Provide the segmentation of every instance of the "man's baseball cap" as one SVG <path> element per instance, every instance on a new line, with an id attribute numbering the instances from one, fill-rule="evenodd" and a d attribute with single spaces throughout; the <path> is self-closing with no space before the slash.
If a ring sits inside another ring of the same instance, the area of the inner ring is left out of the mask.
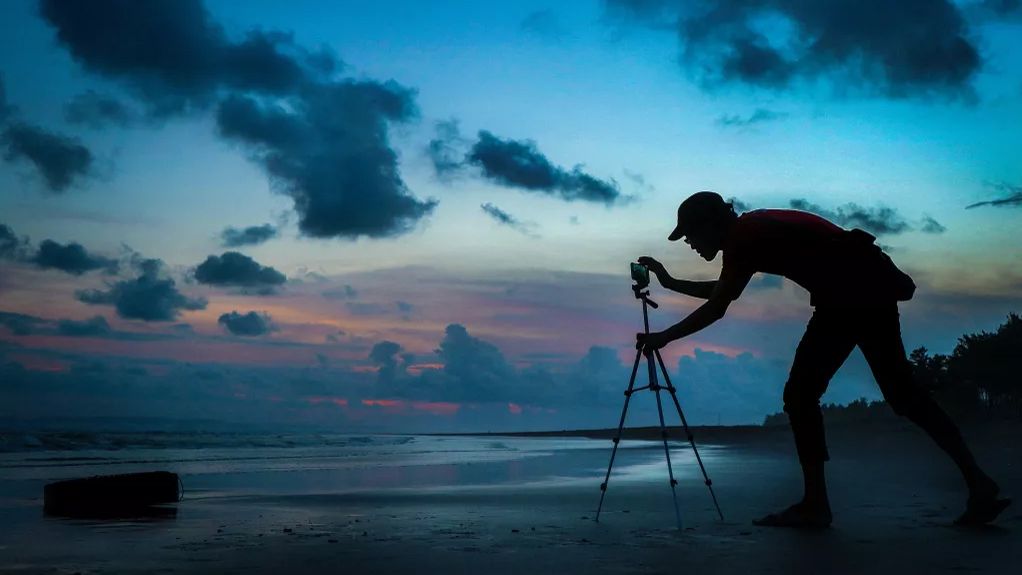
<path id="1" fill-rule="evenodd" d="M 693 227 L 708 221 L 713 221 L 731 211 L 730 207 L 719 194 L 709 191 L 701 191 L 690 196 L 680 204 L 677 213 L 677 225 L 668 237 L 669 241 L 675 241 L 688 234 Z"/>

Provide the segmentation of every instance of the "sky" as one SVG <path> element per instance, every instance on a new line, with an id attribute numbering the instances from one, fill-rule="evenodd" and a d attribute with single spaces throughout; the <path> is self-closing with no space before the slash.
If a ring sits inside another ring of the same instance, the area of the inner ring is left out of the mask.
<path id="1" fill-rule="evenodd" d="M 87 2 L 14 0 L 0 3 L 0 418 L 24 422 L 90 417 L 137 418 L 361 431 L 482 431 L 616 426 L 642 326 L 641 304 L 633 297 L 627 263 L 645 254 L 661 260 L 675 278 L 714 279 L 721 261 L 705 262 L 683 244 L 667 242 L 678 203 L 696 190 L 715 190 L 743 211 L 766 207 L 803 209 L 870 232 L 919 288 L 900 308 L 905 346 L 949 354 L 962 334 L 994 329 L 1022 305 L 1022 256 L 1017 248 L 1022 198 L 1022 5 L 1018 0 L 869 0 L 461 2 L 98 0 Z M 777 276 L 758 276 L 719 323 L 661 350 L 688 421 L 698 424 L 755 424 L 781 409 L 781 391 L 811 308 L 807 292 Z M 864 361 L 856 351 L 831 384 L 823 402 L 881 398 Z M 700 301 L 661 289 L 653 280 L 651 329 L 665 329 L 695 309 Z M 652 397 L 631 402 L 629 424 L 656 423 Z"/>

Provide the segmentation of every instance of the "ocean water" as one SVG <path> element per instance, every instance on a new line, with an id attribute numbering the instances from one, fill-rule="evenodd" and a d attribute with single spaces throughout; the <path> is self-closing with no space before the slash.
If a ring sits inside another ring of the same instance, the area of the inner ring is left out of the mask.
<path id="1" fill-rule="evenodd" d="M 40 504 L 43 484 L 67 478 L 161 470 L 175 472 L 181 477 L 186 498 L 210 498 L 252 495 L 325 494 L 396 490 L 462 489 L 503 484 L 538 487 L 581 482 L 600 485 L 613 447 L 611 441 L 580 438 L 530 438 L 479 436 L 231 433 L 213 432 L 18 432 L 0 433 L 0 505 Z M 621 441 L 611 481 L 639 481 L 667 477 L 662 442 Z M 676 477 L 697 473 L 689 446 L 677 442 L 671 448 Z M 720 457 L 721 450 L 712 446 L 699 446 L 705 463 Z"/>

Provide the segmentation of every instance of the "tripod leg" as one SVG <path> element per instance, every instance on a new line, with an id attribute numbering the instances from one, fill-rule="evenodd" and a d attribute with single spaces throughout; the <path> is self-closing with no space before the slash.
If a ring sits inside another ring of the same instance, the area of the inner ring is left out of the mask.
<path id="1" fill-rule="evenodd" d="M 662 438 L 663 441 L 674 505 L 678 530 L 682 530 L 682 525 L 676 492 L 677 481 L 674 477 L 670 456 L 668 444 L 668 435 L 663 414 L 661 398 L 660 397 L 660 386 L 656 383 L 657 379 L 656 372 L 652 355 L 650 353 L 647 357 L 647 362 L 651 389 L 655 392 Z"/>
<path id="2" fill-rule="evenodd" d="M 724 519 L 712 486 L 712 481 L 708 476 L 695 444 L 693 435 L 690 430 L 676 394 L 676 389 L 671 382 L 667 370 L 660 354 L 659 350 L 655 350 L 656 357 L 666 383 L 666 387 L 671 395 L 680 417 L 682 424 L 705 480 L 705 484 L 708 488 L 721 521 Z"/>
<path id="3" fill-rule="evenodd" d="M 598 522 L 610 475 L 620 440 L 628 406 L 632 394 L 640 358 L 642 353 L 640 349 L 636 355 L 627 390 L 624 393 L 625 399 L 622 411 L 616 436 L 613 439 L 614 446 L 612 452 L 604 482 L 600 485 L 601 495 L 595 521 Z"/>

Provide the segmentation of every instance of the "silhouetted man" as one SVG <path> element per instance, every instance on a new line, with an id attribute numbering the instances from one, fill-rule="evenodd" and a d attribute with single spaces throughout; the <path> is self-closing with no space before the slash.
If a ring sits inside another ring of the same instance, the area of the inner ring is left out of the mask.
<path id="1" fill-rule="evenodd" d="M 784 411 L 788 414 L 804 478 L 804 499 L 784 510 L 753 521 L 758 525 L 798 527 L 827 527 L 832 520 L 824 473 L 824 462 L 829 460 L 819 402 L 831 378 L 858 344 L 888 404 L 898 414 L 918 424 L 949 454 L 962 472 L 970 493 L 965 511 L 955 522 L 959 524 L 981 524 L 993 520 L 1011 501 L 998 498 L 999 486 L 979 468 L 954 423 L 914 380 L 901 338 L 897 301 L 910 299 L 915 288 L 911 279 L 898 269 L 874 242 L 875 238 L 862 230 L 847 231 L 821 217 L 797 210 L 761 209 L 737 215 L 732 206 L 714 192 L 698 192 L 682 202 L 677 213 L 677 226 L 667 239 L 674 241 L 684 237 L 687 244 L 707 261 L 712 261 L 720 250 L 723 254 L 722 268 L 717 281 L 689 281 L 672 278 L 661 263 L 647 255 L 638 259 L 656 275 L 663 288 L 708 300 L 679 323 L 661 332 L 638 334 L 637 347 L 652 350 L 699 331 L 723 317 L 730 303 L 738 298 L 756 271 L 784 276 L 809 291 L 814 312 L 798 347 L 783 394 Z"/>

